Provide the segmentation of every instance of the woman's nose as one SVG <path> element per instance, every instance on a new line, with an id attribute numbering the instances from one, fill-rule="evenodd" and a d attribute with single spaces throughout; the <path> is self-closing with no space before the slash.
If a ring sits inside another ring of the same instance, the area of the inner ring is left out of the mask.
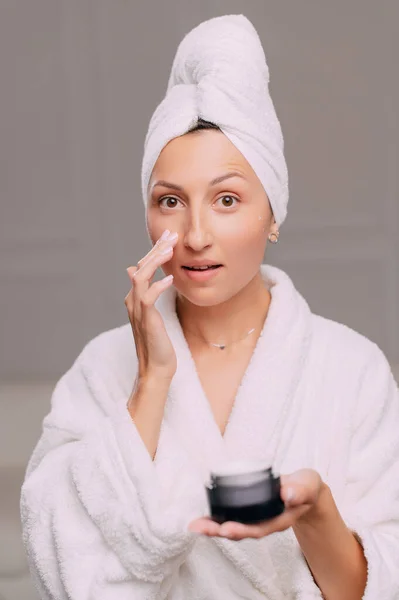
<path id="1" fill-rule="evenodd" d="M 209 226 L 205 219 L 198 215 L 193 215 L 188 221 L 186 225 L 183 240 L 186 247 L 190 247 L 194 251 L 198 252 L 211 244 L 212 236 Z"/>

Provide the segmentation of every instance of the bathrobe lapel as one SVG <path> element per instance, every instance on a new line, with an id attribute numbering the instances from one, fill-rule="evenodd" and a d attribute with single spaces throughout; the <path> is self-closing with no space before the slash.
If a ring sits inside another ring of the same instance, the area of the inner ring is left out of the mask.
<path id="1" fill-rule="evenodd" d="M 263 460 L 275 468 L 279 467 L 280 459 L 279 452 L 283 438 L 283 432 L 288 413 L 294 409 L 295 394 L 308 352 L 310 337 L 310 310 L 287 276 L 280 271 L 267 267 L 262 267 L 262 273 L 265 281 L 271 281 L 272 300 L 262 333 L 241 383 L 225 433 L 224 440 L 230 456 L 235 459 Z"/>
<path id="2" fill-rule="evenodd" d="M 178 362 L 177 370 L 172 382 L 165 411 L 165 419 L 190 456 L 194 468 L 198 469 L 202 482 L 207 483 L 211 469 L 228 460 L 243 460 L 248 459 L 263 460 L 278 472 L 285 454 L 285 443 L 292 433 L 285 428 L 286 418 L 290 412 L 290 423 L 296 423 L 291 414 L 298 411 L 296 392 L 308 353 L 311 328 L 311 314 L 308 306 L 285 273 L 271 266 L 262 265 L 261 270 L 265 283 L 270 286 L 272 300 L 264 327 L 240 386 L 224 435 L 220 433 L 196 371 L 196 367 L 178 320 L 175 309 L 175 293 L 171 288 L 160 300 L 157 306 L 163 316 L 166 328 L 176 351 Z M 275 571 L 272 558 L 274 537 L 258 540 L 244 540 L 239 543 L 220 538 L 213 538 L 210 543 L 215 543 L 229 560 L 234 563 L 256 588 L 272 600 L 280 600 L 282 596 L 275 578 Z"/>
<path id="3" fill-rule="evenodd" d="M 228 459 L 225 444 L 212 414 L 197 373 L 195 363 L 181 328 L 175 309 L 175 301 L 176 295 L 169 293 L 161 298 L 168 306 L 162 305 L 159 309 L 164 319 L 165 325 L 177 355 L 177 369 L 171 384 L 165 411 L 165 420 L 189 454 L 193 464 L 193 468 L 197 467 L 204 482 L 208 480 L 210 471 L 214 465 Z"/>
<path id="4" fill-rule="evenodd" d="M 308 352 L 311 327 L 311 314 L 308 306 L 287 275 L 277 268 L 262 264 L 261 271 L 265 283 L 270 286 L 272 299 L 267 319 L 237 393 L 232 411 L 224 435 L 221 435 L 200 382 L 193 359 L 176 314 L 175 307 L 176 292 L 171 287 L 157 306 L 163 316 L 166 327 L 177 354 L 178 366 L 171 385 L 165 414 L 165 418 L 188 450 L 193 460 L 206 478 L 210 470 L 226 460 L 241 459 L 265 460 L 277 468 L 283 458 L 279 452 L 283 438 L 282 433 L 288 412 L 297 408 L 294 404 L 295 394 Z"/>

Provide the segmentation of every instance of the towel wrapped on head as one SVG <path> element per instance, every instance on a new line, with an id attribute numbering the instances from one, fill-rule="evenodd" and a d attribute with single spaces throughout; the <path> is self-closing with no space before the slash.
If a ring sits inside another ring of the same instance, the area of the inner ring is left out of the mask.
<path id="1" fill-rule="evenodd" d="M 288 198 L 288 177 L 282 132 L 269 91 L 269 71 L 259 36 L 250 21 L 242 15 L 228 15 L 205 21 L 188 33 L 179 45 L 172 67 L 166 95 L 152 116 L 145 142 L 142 170 L 142 195 L 146 206 L 149 180 L 156 161 L 163 148 L 173 139 L 186 133 L 197 124 L 199 118 L 216 124 L 247 160 L 260 180 L 268 196 L 276 222 L 280 226 L 286 217 Z"/>

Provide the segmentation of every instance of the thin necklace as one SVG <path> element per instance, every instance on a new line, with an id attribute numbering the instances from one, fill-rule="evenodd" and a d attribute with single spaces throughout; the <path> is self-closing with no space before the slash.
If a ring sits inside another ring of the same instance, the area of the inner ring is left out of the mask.
<path id="1" fill-rule="evenodd" d="M 255 328 L 253 328 L 247 332 L 243 337 L 238 340 L 231 342 L 228 344 L 219 344 L 210 342 L 206 340 L 201 336 L 200 336 L 192 331 L 187 330 L 187 331 L 208 344 L 208 345 L 219 348 L 220 350 L 224 350 L 227 346 L 230 346 L 235 344 L 241 341 L 247 337 L 253 332 L 255 331 Z"/>

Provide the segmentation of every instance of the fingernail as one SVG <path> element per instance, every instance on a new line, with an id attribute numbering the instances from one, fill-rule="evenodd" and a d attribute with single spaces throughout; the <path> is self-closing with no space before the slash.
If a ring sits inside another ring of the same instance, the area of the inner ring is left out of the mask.
<path id="1" fill-rule="evenodd" d="M 173 241 L 178 238 L 178 233 L 176 232 L 172 233 L 171 233 L 167 236 L 167 240 L 169 241 Z"/>
<path id="2" fill-rule="evenodd" d="M 161 250 L 160 249 L 160 254 L 164 255 L 168 254 L 172 251 L 172 247 L 171 246 L 167 246 L 167 247 Z"/>
<path id="3" fill-rule="evenodd" d="M 162 241 L 167 239 L 170 233 L 170 232 L 167 228 L 162 234 L 160 238 L 160 242 L 162 239 Z"/>
<path id="4" fill-rule="evenodd" d="M 285 495 L 286 497 L 286 503 L 288 503 L 292 502 L 295 498 L 295 492 L 293 488 L 288 488 Z"/>

